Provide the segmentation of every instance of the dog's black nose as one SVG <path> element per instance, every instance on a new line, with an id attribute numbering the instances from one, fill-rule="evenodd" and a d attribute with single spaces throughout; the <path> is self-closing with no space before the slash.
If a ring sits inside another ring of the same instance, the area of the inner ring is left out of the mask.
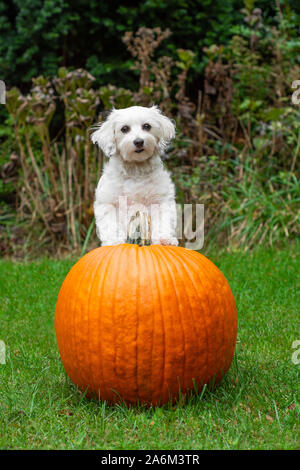
<path id="1" fill-rule="evenodd" d="M 133 142 L 136 147 L 139 148 L 143 147 L 144 143 L 144 140 L 140 138 L 138 138 L 133 141 Z"/>

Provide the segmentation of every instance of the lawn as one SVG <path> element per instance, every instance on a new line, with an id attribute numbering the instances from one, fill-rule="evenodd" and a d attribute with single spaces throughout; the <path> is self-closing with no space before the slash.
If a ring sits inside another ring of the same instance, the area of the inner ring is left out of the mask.
<path id="1" fill-rule="evenodd" d="M 89 400 L 78 393 L 67 377 L 60 361 L 55 338 L 53 321 L 55 304 L 60 285 L 75 260 L 42 260 L 30 263 L 16 263 L 4 260 L 0 264 L 1 307 L 0 314 L 0 339 L 6 343 L 6 364 L 0 364 L 0 449 L 7 449 L 243 449 L 294 449 L 300 447 L 299 419 L 300 404 L 299 400 L 300 366 L 292 362 L 292 341 L 300 340 L 299 321 L 299 296 L 297 301 L 296 279 L 299 275 L 298 244 L 278 249 L 259 248 L 251 253 L 231 252 L 210 252 L 210 257 L 227 277 L 237 301 L 239 324 L 236 352 L 231 369 L 221 384 L 213 392 L 207 389 L 199 396 L 194 395 L 181 405 L 156 408 L 113 406 Z"/>

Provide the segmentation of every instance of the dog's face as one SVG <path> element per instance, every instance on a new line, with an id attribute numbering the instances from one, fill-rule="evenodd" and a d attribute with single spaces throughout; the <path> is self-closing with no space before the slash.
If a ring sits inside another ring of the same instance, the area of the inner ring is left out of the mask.
<path id="1" fill-rule="evenodd" d="M 118 155 L 126 161 L 142 162 L 163 151 L 167 144 L 175 135 L 175 127 L 172 121 L 161 113 L 159 109 L 155 106 L 149 108 L 137 106 L 127 108 L 118 110 L 113 110 L 106 121 L 91 136 L 93 142 L 98 144 L 105 154 L 109 157 L 114 155 Z"/>

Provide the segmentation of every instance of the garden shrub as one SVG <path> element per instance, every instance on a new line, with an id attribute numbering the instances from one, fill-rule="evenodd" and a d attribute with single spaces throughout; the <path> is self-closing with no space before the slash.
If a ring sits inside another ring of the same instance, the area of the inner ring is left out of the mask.
<path id="1" fill-rule="evenodd" d="M 24 91 L 29 91 L 31 79 L 40 75 L 54 77 L 61 66 L 76 68 L 84 68 L 96 77 L 98 87 L 104 83 L 131 88 L 135 87 L 135 76 L 130 70 L 132 60 L 128 55 L 125 47 L 122 43 L 122 37 L 126 31 L 136 31 L 142 26 L 150 28 L 158 27 L 171 30 L 173 34 L 167 43 L 163 44 L 159 54 L 175 57 L 177 48 L 191 49 L 197 54 L 190 76 L 190 81 L 198 81 L 198 77 L 204 65 L 202 50 L 204 46 L 208 47 L 216 42 L 227 43 L 232 35 L 231 30 L 232 26 L 241 21 L 242 0 L 230 0 L 225 2 L 221 0 L 168 0 L 163 2 L 159 0 L 149 0 L 135 4 L 129 0 L 102 2 L 95 0 L 77 0 L 70 2 L 63 0 L 0 0 L 0 77 L 6 81 L 9 87 L 17 86 Z M 269 18 L 273 17 L 275 10 L 273 2 L 264 1 L 257 2 Z"/>
<path id="2" fill-rule="evenodd" d="M 226 44 L 219 42 L 205 46 L 203 50 L 203 81 L 191 94 L 189 78 L 198 66 L 199 50 L 173 47 L 174 30 L 142 27 L 135 32 L 126 31 L 121 38 L 128 50 L 127 61 L 137 78 L 134 88 L 127 82 L 101 82 L 101 87 L 90 72 L 80 69 L 59 68 L 52 79 L 42 77 L 36 78 L 28 95 L 15 88 L 8 91 L 7 98 L 8 117 L 0 135 L 4 143 L 0 155 L 2 166 L 0 191 L 3 196 L 1 227 L 5 241 L 1 248 L 4 253 L 23 254 L 28 245 L 39 252 L 41 246 L 50 253 L 82 249 L 93 231 L 93 195 L 103 162 L 103 156 L 89 141 L 89 129 L 92 124 L 104 118 L 105 112 L 113 107 L 125 107 L 133 104 L 150 105 L 157 102 L 163 111 L 176 120 L 177 134 L 166 155 L 165 163 L 171 171 L 177 190 L 178 203 L 205 203 L 205 215 L 206 240 L 230 243 L 239 248 L 247 249 L 262 243 L 272 243 L 296 236 L 299 224 L 299 194 L 300 108 L 291 102 L 292 81 L 300 78 L 300 42 L 295 32 L 297 14 L 288 7 L 282 8 L 278 5 L 271 22 L 264 19 L 265 12 L 249 1 L 241 13 L 244 19 L 234 26 Z M 96 247 L 97 241 L 92 234 L 91 245 Z M 26 243 L 18 246 L 17 242 L 25 237 Z M 17 223 L 12 210 L 14 205 L 17 212 Z"/>

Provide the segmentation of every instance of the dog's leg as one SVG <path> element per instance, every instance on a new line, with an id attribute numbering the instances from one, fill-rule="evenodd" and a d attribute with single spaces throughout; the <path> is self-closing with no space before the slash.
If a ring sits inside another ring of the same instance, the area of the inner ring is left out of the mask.
<path id="1" fill-rule="evenodd" d="M 109 245 L 115 245 L 125 243 L 126 239 L 126 235 L 118 223 L 117 224 L 118 211 L 116 206 L 112 204 L 108 204 L 100 203 L 96 201 L 94 204 L 94 211 L 96 223 L 96 232 L 98 237 L 101 241 L 102 246 Z"/>
<path id="2" fill-rule="evenodd" d="M 178 245 L 178 241 L 175 236 L 176 232 L 177 218 L 176 204 L 175 201 L 169 202 L 163 202 L 163 203 L 151 206 L 152 237 L 152 244 L 169 245 Z"/>

